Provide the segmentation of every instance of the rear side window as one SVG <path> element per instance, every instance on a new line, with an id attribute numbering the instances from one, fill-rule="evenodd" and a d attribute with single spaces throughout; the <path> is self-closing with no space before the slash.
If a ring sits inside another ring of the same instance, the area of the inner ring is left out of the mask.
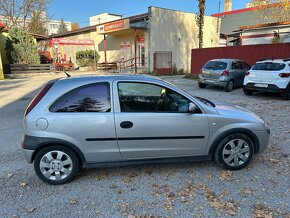
<path id="1" fill-rule="evenodd" d="M 223 70 L 227 69 L 227 63 L 219 61 L 209 61 L 209 63 L 208 61 L 204 67 L 205 69 L 218 70 Z"/>
<path id="2" fill-rule="evenodd" d="M 258 63 L 253 66 L 252 70 L 256 70 L 271 71 L 279 71 L 284 69 L 286 65 L 282 63 L 264 62 L 266 63 Z"/>
<path id="3" fill-rule="evenodd" d="M 50 108 L 50 112 L 111 112 L 110 99 L 110 88 L 109 83 L 98 83 L 82 86 L 71 91 L 59 98 Z"/>

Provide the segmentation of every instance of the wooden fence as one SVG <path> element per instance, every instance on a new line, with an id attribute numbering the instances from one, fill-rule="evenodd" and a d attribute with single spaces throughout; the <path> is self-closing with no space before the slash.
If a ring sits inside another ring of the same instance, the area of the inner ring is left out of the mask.
<path id="1" fill-rule="evenodd" d="M 8 71 L 12 74 L 18 74 L 35 73 L 45 73 L 50 72 L 54 70 L 54 68 L 52 64 L 11 64 L 9 65 L 9 69 Z"/>

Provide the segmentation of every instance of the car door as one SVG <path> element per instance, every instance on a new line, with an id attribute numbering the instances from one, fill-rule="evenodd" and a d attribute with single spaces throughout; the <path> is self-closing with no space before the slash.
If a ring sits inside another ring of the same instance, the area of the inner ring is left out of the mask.
<path id="1" fill-rule="evenodd" d="M 48 126 L 50 132 L 55 132 L 56 136 L 70 142 L 79 147 L 85 156 L 87 163 L 94 162 L 106 162 L 120 159 L 121 158 L 117 144 L 114 119 L 114 115 L 112 107 L 110 84 L 107 82 L 99 82 L 81 86 L 74 89 L 65 94 L 56 101 L 50 108 L 50 112 L 46 117 L 48 121 L 51 121 L 49 127 Z"/>
<path id="2" fill-rule="evenodd" d="M 207 116 L 199 111 L 193 114 L 187 112 L 188 108 L 189 100 L 176 92 L 166 87 L 146 82 L 114 81 L 114 93 L 117 93 L 114 97 L 115 117 L 117 139 L 121 155 L 125 158 L 130 159 L 158 158 L 187 156 L 204 155 L 209 133 L 209 129 Z"/>

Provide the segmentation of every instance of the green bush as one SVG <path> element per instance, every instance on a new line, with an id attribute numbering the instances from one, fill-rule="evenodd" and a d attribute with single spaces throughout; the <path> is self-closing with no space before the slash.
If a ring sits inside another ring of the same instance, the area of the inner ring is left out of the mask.
<path id="1" fill-rule="evenodd" d="M 100 58 L 100 56 L 97 51 L 91 50 L 82 50 L 84 51 L 80 51 L 76 52 L 76 61 L 78 65 L 82 67 L 91 66 L 93 64 L 98 62 Z M 94 56 L 94 55 L 96 55 L 95 59 Z"/>
<path id="2" fill-rule="evenodd" d="M 29 35 L 21 28 L 13 27 L 9 32 L 6 43 L 6 49 L 5 47 L 7 58 L 10 64 L 39 64 L 40 62 L 40 58 L 38 54 L 38 48 L 36 42 L 35 42 L 33 37 Z"/>

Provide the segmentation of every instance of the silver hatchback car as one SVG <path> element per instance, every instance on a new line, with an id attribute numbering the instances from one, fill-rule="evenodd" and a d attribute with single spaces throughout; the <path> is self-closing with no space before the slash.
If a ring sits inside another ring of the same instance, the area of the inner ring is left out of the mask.
<path id="1" fill-rule="evenodd" d="M 204 88 L 208 85 L 218 86 L 224 88 L 225 92 L 230 92 L 236 87 L 242 87 L 245 76 L 251 67 L 244 61 L 236 59 L 215 59 L 207 62 L 201 70 L 198 80 L 198 84 L 200 88 Z"/>
<path id="2" fill-rule="evenodd" d="M 268 144 L 270 131 L 264 121 L 252 112 L 235 105 L 212 102 L 206 99 L 192 96 L 173 85 L 154 77 L 138 75 L 110 76 L 104 76 L 65 78 L 49 82 L 43 89 L 32 101 L 25 112 L 24 121 L 24 135 L 22 141 L 22 147 L 27 161 L 34 164 L 35 171 L 39 178 L 50 184 L 63 184 L 73 180 L 80 168 L 103 167 L 107 166 L 167 162 L 187 160 L 215 160 L 219 166 L 230 170 L 237 170 L 246 166 L 250 161 L 253 155 L 264 151 Z"/>

